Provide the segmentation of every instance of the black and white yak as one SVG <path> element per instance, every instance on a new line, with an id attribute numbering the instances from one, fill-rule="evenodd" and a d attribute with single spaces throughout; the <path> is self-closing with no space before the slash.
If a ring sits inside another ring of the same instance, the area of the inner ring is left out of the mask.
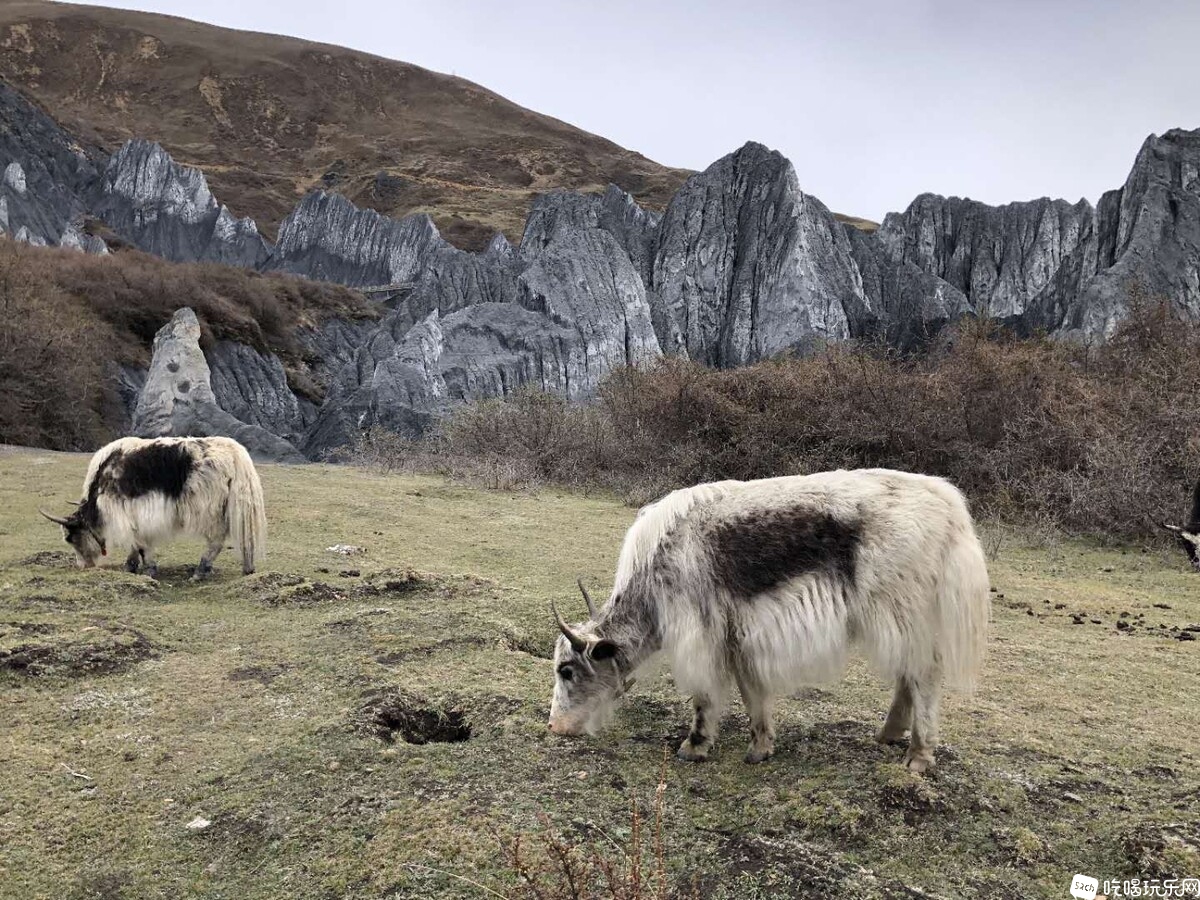
<path id="1" fill-rule="evenodd" d="M 1164 523 L 1159 523 L 1161 527 L 1174 534 L 1179 544 L 1187 555 L 1193 568 L 1200 571 L 1200 481 L 1197 482 L 1193 490 L 1191 510 L 1187 524 L 1183 526 L 1177 526 Z"/>
<path id="2" fill-rule="evenodd" d="M 630 686 L 636 671 L 661 651 L 669 658 L 677 687 L 694 702 L 694 723 L 677 754 L 687 760 L 704 760 L 712 748 L 729 686 L 736 682 L 750 718 L 751 740 L 746 762 L 762 762 L 774 753 L 773 702 L 804 684 L 838 678 L 853 645 L 895 686 L 894 699 L 877 739 L 893 744 L 912 731 L 904 764 L 919 773 L 934 764 L 941 682 L 971 688 L 984 653 L 990 606 L 988 571 L 966 502 L 957 489 L 943 479 L 887 470 L 858 470 L 740 482 L 716 482 L 676 491 L 642 510 L 623 541 L 611 598 L 597 611 L 586 594 L 590 621 L 571 627 L 554 611 L 561 633 L 554 656 L 556 679 L 548 728 L 559 735 L 590 733 L 602 725 L 615 702 Z"/>
<path id="3" fill-rule="evenodd" d="M 41 511 L 46 518 L 62 526 L 66 540 L 74 549 L 79 567 L 91 567 L 112 548 L 128 553 L 124 567 L 134 573 L 144 564 L 146 574 L 157 578 L 155 546 L 180 534 L 203 539 L 207 545 L 194 576 L 198 579 L 210 575 L 214 561 L 229 538 L 240 553 L 243 573 L 250 574 L 265 551 L 266 523 L 263 493 L 258 474 L 246 449 L 235 440 L 223 437 L 146 439 L 129 437 L 108 444 L 92 456 L 83 485 L 83 499 L 68 517 L 57 517 Z"/>

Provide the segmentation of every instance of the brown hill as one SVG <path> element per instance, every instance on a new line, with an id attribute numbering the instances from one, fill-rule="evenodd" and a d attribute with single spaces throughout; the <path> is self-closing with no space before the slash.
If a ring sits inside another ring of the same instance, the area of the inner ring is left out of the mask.
<path id="1" fill-rule="evenodd" d="M 666 167 L 558 120 L 527 110 L 469 81 L 352 50 L 272 35 L 235 31 L 168 16 L 29 0 L 8 0 L 0 5 L 0 75 L 41 102 L 64 126 L 110 150 L 132 136 L 157 140 L 179 161 L 203 169 L 215 194 L 239 215 L 251 215 L 272 238 L 281 219 L 305 192 L 320 186 L 335 189 L 361 204 L 395 216 L 427 210 L 448 238 L 465 247 L 478 248 L 497 230 L 517 239 L 532 196 L 548 189 L 600 190 L 613 181 L 650 208 L 661 209 L 689 172 Z"/>

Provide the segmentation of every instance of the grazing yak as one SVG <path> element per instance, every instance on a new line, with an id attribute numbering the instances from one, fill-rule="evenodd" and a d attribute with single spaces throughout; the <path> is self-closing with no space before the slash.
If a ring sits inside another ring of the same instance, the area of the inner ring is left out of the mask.
<path id="1" fill-rule="evenodd" d="M 53 516 L 43 510 L 42 515 L 63 528 L 66 541 L 74 548 L 80 568 L 92 567 L 112 547 L 129 552 L 124 566 L 132 573 L 144 564 L 146 574 L 157 578 L 155 545 L 181 534 L 203 539 L 207 545 L 194 576 L 197 580 L 211 574 L 213 562 L 229 537 L 240 553 L 243 573 L 250 574 L 265 550 L 266 524 L 262 486 L 248 451 L 236 441 L 226 437 L 141 439 L 130 437 L 111 442 L 92 456 L 83 485 L 83 499 L 68 517 Z"/>
<path id="2" fill-rule="evenodd" d="M 635 672 L 661 650 L 669 657 L 677 687 L 692 698 L 695 720 L 677 755 L 686 760 L 705 760 L 713 745 L 729 684 L 736 682 L 749 715 L 751 739 L 746 762 L 769 759 L 774 749 L 773 702 L 804 684 L 838 677 L 853 645 L 894 685 L 894 697 L 878 740 L 893 744 L 912 731 L 904 765 L 919 773 L 934 765 L 941 681 L 968 688 L 973 684 L 984 650 L 990 608 L 989 583 L 984 556 L 963 495 L 943 479 L 887 470 L 858 470 L 749 481 L 723 481 L 676 491 L 642 510 L 623 541 L 611 597 L 597 611 L 581 586 L 591 619 L 571 627 L 551 605 L 561 633 L 554 656 L 556 678 L 548 727 L 555 734 L 591 733 L 602 725 L 615 701 L 630 688 Z"/>
<path id="3" fill-rule="evenodd" d="M 1200 572 L 1200 481 L 1197 482 L 1193 490 L 1191 510 L 1187 524 L 1183 526 L 1177 526 L 1164 523 L 1159 523 L 1161 527 L 1174 534 L 1179 544 L 1186 553 L 1193 568 Z"/>

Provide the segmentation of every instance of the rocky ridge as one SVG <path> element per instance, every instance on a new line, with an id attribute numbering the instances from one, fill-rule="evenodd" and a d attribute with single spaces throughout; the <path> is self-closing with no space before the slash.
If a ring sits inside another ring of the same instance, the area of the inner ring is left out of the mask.
<path id="1" fill-rule="evenodd" d="M 1060 335 L 1096 340 L 1109 334 L 1137 293 L 1168 297 L 1187 317 L 1200 317 L 1200 132 L 1173 131 L 1147 139 L 1124 186 L 1103 196 L 1097 206 L 1044 199 L 993 207 L 965 199 L 922 195 L 872 235 L 844 225 L 800 186 L 795 170 L 782 155 L 752 142 L 689 178 L 659 216 L 613 185 L 600 195 L 552 191 L 534 201 L 518 248 L 498 234 L 479 254 L 460 250 L 444 239 L 428 215 L 391 219 L 326 190 L 309 193 L 284 220 L 274 246 L 215 199 L 200 171 L 176 164 L 158 144 L 131 140 L 110 157 L 81 145 L 16 92 L 0 89 L 0 116 L 22 125 L 0 134 L 0 228 L 19 239 L 103 252 L 104 244 L 84 231 L 88 216 L 99 218 L 123 240 L 172 260 L 205 260 L 289 273 L 361 287 L 387 285 L 384 316 L 372 323 L 330 321 L 301 335 L 326 383 L 327 397 L 319 408 L 291 393 L 278 359 L 226 341 L 208 349 L 199 400 L 171 395 L 156 379 L 157 356 L 140 395 L 158 413 L 135 416 L 139 430 L 255 428 L 282 443 L 254 434 L 261 454 L 321 456 L 373 426 L 418 433 L 458 403 L 508 394 L 525 383 L 575 399 L 590 397 L 608 372 L 670 354 L 725 368 L 847 339 L 883 340 L 904 350 L 922 345 L 959 317 L 983 314 Z"/>

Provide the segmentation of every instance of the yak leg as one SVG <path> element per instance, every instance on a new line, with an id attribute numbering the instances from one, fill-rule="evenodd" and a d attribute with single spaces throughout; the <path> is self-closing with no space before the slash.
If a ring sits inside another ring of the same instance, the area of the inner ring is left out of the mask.
<path id="1" fill-rule="evenodd" d="M 921 773 L 934 766 L 934 754 L 938 737 L 938 714 L 941 686 L 941 672 L 935 670 L 913 682 L 912 689 L 913 712 L 911 741 L 904 758 L 904 764 L 910 771 Z"/>
<path id="2" fill-rule="evenodd" d="M 677 751 L 677 757 L 690 761 L 702 761 L 706 759 L 716 738 L 723 705 L 720 695 L 698 693 L 693 696 L 694 716 L 691 730 Z"/>
<path id="3" fill-rule="evenodd" d="M 899 742 L 912 726 L 913 710 L 913 695 L 911 682 L 906 678 L 902 676 L 896 682 L 892 704 L 886 718 L 884 725 L 877 734 L 876 739 L 879 743 L 892 744 Z"/>
<path id="4" fill-rule="evenodd" d="M 736 680 L 750 720 L 751 741 L 745 757 L 745 762 L 753 764 L 763 762 L 773 756 L 775 733 L 773 721 L 774 698 L 752 676 L 739 674 Z"/>
<path id="5" fill-rule="evenodd" d="M 193 580 L 201 580 L 211 575 L 213 571 L 213 562 L 224 546 L 225 534 L 217 538 L 210 538 L 206 549 L 193 576 Z"/>
<path id="6" fill-rule="evenodd" d="M 137 573 L 143 561 L 143 552 L 141 548 L 135 546 L 130 551 L 124 564 L 125 571 L 133 574 Z"/>
<path id="7" fill-rule="evenodd" d="M 140 549 L 143 566 L 143 573 L 156 580 L 159 576 L 157 562 L 154 549 L 151 547 L 145 547 Z"/>

